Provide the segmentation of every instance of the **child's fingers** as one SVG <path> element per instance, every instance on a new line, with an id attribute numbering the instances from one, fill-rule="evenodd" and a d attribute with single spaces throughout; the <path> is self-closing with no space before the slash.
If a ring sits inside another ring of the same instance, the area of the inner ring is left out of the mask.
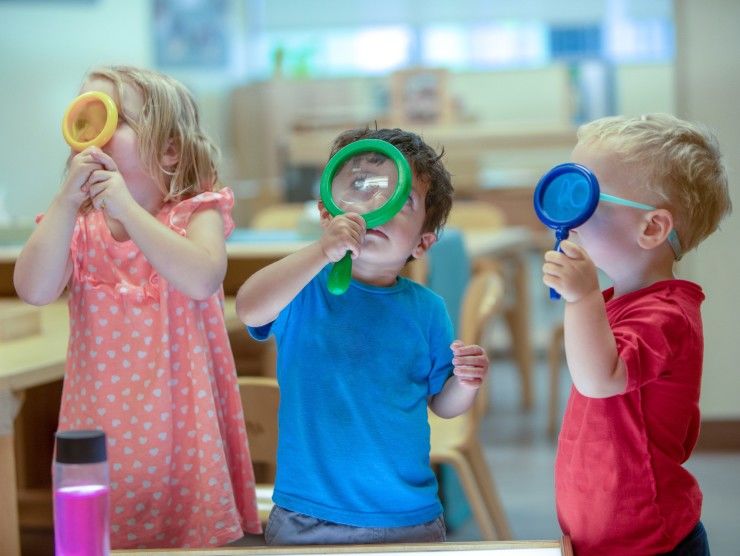
<path id="1" fill-rule="evenodd" d="M 462 384 L 471 388 L 477 389 L 481 386 L 483 382 L 481 378 L 466 378 L 458 377 L 458 381 Z"/>
<path id="2" fill-rule="evenodd" d="M 457 357 L 453 358 L 453 366 L 457 369 L 476 369 L 480 372 L 484 372 L 487 368 L 489 363 L 488 358 L 484 355 L 480 355 L 478 356 L 473 356 Z"/>
<path id="3" fill-rule="evenodd" d="M 356 258 L 360 254 L 362 246 L 364 239 L 364 230 L 360 229 L 355 224 L 347 229 L 348 235 L 348 248 L 352 253 L 352 258 Z"/>
<path id="4" fill-rule="evenodd" d="M 482 347 L 474 344 L 466 345 L 460 340 L 455 340 L 450 346 L 455 356 L 479 355 L 485 353 Z"/>
<path id="5" fill-rule="evenodd" d="M 117 165 L 113 159 L 107 154 L 101 150 L 97 148 L 91 148 L 89 152 L 94 161 L 102 165 L 106 170 L 113 171 L 118 171 Z"/>
<path id="6" fill-rule="evenodd" d="M 480 359 L 475 359 L 477 360 L 462 361 L 455 366 L 455 374 L 463 376 L 482 376 L 487 373 L 488 361 Z"/>
<path id="7" fill-rule="evenodd" d="M 100 190 L 97 194 L 91 194 L 91 198 L 93 207 L 98 210 L 102 210 L 105 209 L 105 203 L 104 190 Z"/>
<path id="8" fill-rule="evenodd" d="M 100 184 L 110 179 L 111 173 L 105 170 L 95 170 L 91 172 L 91 173 L 86 182 L 92 193 L 94 194 L 96 189 L 104 188 L 106 186 Z"/>
<path id="9" fill-rule="evenodd" d="M 550 275 L 555 276 L 559 275 L 562 271 L 563 265 L 555 263 L 549 262 L 545 262 L 542 267 L 542 271 L 544 275 Z"/>
<path id="10" fill-rule="evenodd" d="M 363 235 L 366 230 L 366 223 L 364 218 L 360 214 L 353 212 L 349 212 L 342 215 L 359 227 L 359 229 Z"/>
<path id="11" fill-rule="evenodd" d="M 561 291 L 563 284 L 561 277 L 550 275 L 543 275 L 543 284 L 553 289 L 559 293 L 563 293 Z"/>
<path id="12" fill-rule="evenodd" d="M 565 240 L 560 243 L 560 250 L 567 256 L 572 259 L 579 259 L 583 258 L 584 253 L 581 247 L 571 241 Z"/>
<path id="13" fill-rule="evenodd" d="M 364 228 L 364 219 L 353 213 L 347 213 L 350 215 L 343 214 L 331 219 L 324 228 L 324 236 L 322 240 L 326 253 L 332 261 L 336 261 L 342 258 L 348 251 L 353 259 L 359 256 L 365 233 Z M 355 216 L 359 217 L 361 222 L 356 221 Z"/>
<path id="14" fill-rule="evenodd" d="M 482 369 L 473 367 L 456 367 L 453 372 L 455 376 L 460 383 L 476 387 L 480 386 L 485 376 L 485 372 Z"/>

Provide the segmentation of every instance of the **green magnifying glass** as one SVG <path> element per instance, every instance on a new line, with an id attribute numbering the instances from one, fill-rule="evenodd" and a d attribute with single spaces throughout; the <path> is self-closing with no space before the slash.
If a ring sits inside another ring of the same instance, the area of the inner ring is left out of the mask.
<path id="1" fill-rule="evenodd" d="M 377 139 L 360 139 L 340 149 L 329 161 L 322 174 L 320 185 L 320 193 L 323 204 L 333 217 L 348 212 L 355 212 L 362 215 L 368 229 L 382 225 L 394 217 L 404 205 L 411 191 L 412 174 L 409 164 L 401 152 L 389 142 Z M 351 279 L 352 261 L 349 251 L 342 259 L 335 263 L 331 269 L 327 285 L 329 291 L 336 295 L 342 294 L 348 289 Z"/>

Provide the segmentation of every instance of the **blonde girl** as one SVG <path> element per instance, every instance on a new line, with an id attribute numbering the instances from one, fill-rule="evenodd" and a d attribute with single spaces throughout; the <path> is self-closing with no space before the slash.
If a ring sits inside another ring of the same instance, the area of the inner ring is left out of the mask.
<path id="1" fill-rule="evenodd" d="M 41 305 L 54 301 L 68 289 L 70 336 L 59 423 L 59 430 L 99 428 L 107 432 L 111 480 L 111 544 L 112 548 L 222 545 L 261 530 L 255 504 L 254 481 L 234 365 L 224 322 L 222 283 L 226 268 L 225 237 L 232 231 L 233 192 L 218 188 L 214 145 L 201 129 L 196 103 L 182 84 L 160 73 L 132 67 L 105 67 L 89 72 L 80 92 L 102 91 L 115 101 L 119 114 L 118 127 L 103 148 L 89 147 L 71 155 L 61 187 L 24 248 L 15 266 L 14 283 L 18 295 L 30 304 Z"/>

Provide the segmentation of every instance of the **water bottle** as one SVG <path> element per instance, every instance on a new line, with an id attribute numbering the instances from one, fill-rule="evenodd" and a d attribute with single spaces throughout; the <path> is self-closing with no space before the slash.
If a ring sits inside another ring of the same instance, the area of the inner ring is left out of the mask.
<path id="1" fill-rule="evenodd" d="M 104 431 L 94 430 L 71 430 L 56 433 L 56 450 L 53 471 L 53 483 L 54 529 L 56 556 L 107 556 L 109 552 L 109 479 L 106 452 L 106 439 Z"/>

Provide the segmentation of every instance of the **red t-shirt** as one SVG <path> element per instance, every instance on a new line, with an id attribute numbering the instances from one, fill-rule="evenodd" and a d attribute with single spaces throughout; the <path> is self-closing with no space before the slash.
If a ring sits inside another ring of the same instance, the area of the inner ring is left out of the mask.
<path id="1" fill-rule="evenodd" d="M 652 555 L 672 550 L 696 525 L 700 517 L 702 494 L 696 480 L 682 465 L 689 457 L 697 439 L 700 419 L 699 400 L 703 352 L 703 337 L 700 307 L 705 295 L 696 283 L 669 279 L 612 300 L 613 290 L 604 292 L 608 319 L 616 340 L 618 352 L 627 368 L 627 387 L 623 394 L 602 399 L 587 398 L 572 387 L 559 438 L 555 467 L 556 504 L 559 522 L 564 533 L 570 535 L 577 556 Z"/>

